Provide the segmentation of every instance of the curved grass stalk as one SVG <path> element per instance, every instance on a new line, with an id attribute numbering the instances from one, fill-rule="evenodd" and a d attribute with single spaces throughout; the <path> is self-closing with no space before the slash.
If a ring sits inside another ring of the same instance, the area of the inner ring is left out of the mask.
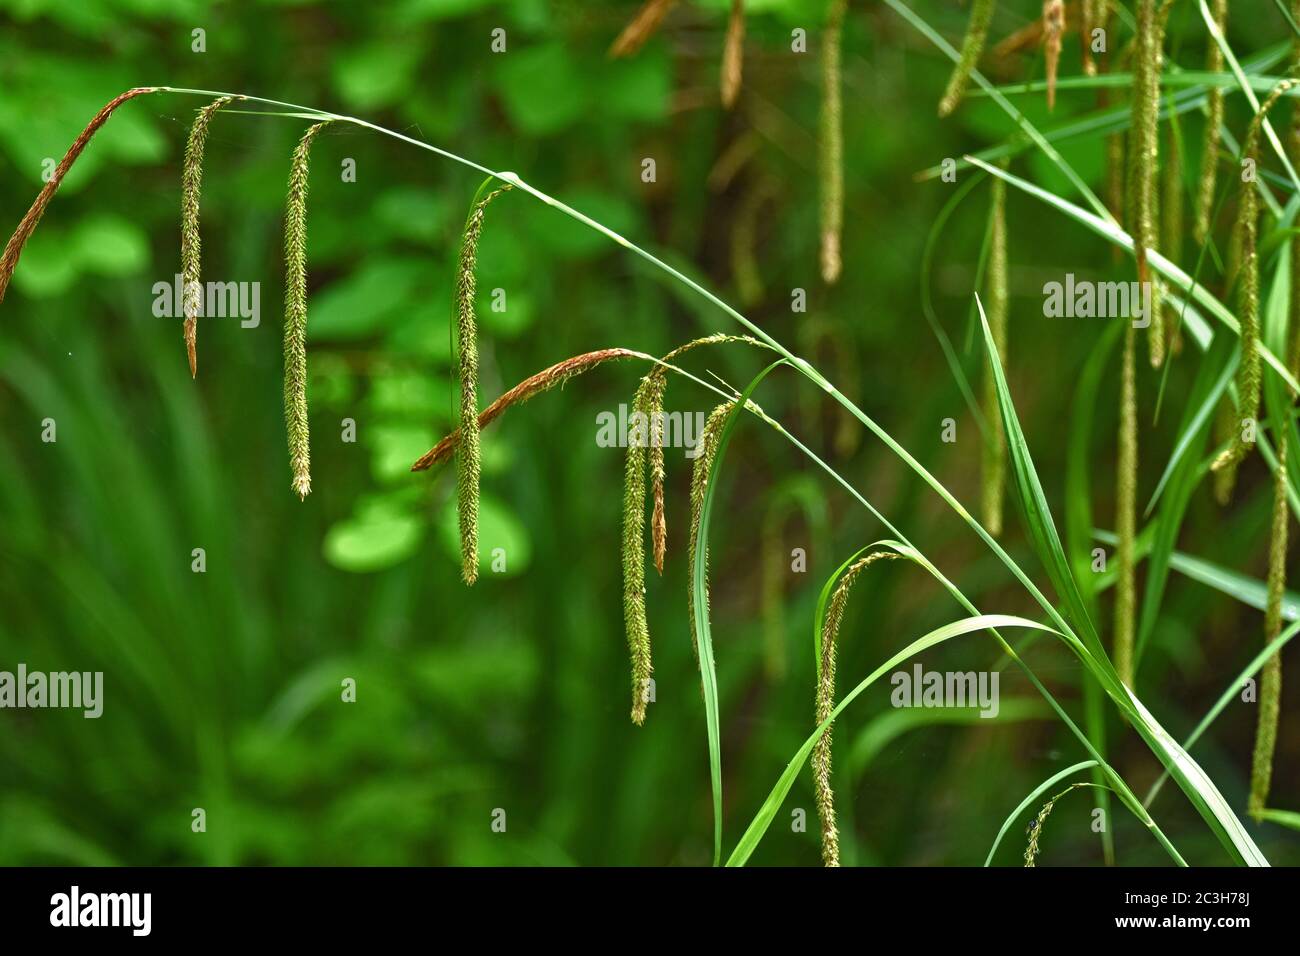
<path id="1" fill-rule="evenodd" d="M 1097 766 L 1096 760 L 1085 760 L 1065 768 L 1050 777 L 1028 794 L 1004 821 L 996 837 L 983 865 L 987 867 L 991 866 L 993 858 L 1003 838 L 1016 818 L 1048 790 L 1059 782 L 1074 774 Z"/>
<path id="2" fill-rule="evenodd" d="M 294 104 L 251 97 L 248 99 L 358 125 L 424 149 L 510 183 L 624 247 L 712 303 L 767 344 L 849 411 L 931 488 L 976 533 L 1059 627 L 1073 636 L 1063 617 L 1021 568 L 949 491 L 885 430 L 831 384 L 824 376 L 702 285 L 609 228 L 521 180 L 514 172 L 496 172 L 451 152 L 357 118 L 317 111 Z M 1266 863 L 1229 807 L 1198 765 L 1181 753 L 1139 701 L 1111 679 L 1107 661 L 1089 656 L 1091 671 L 1162 762 L 1173 771 L 1175 778 L 1222 844 L 1238 862 Z M 1100 211 L 1093 219 L 1104 229 L 1123 235 L 1086 186 L 1024 117 L 1001 97 L 1000 102 Z M 776 423 L 767 420 L 896 533 L 891 524 L 845 480 Z M 896 0 L 885 1 L 944 49 L 945 42 Z M 1088 751 L 1095 753 L 1089 740 L 1058 705 L 1053 708 Z M 1108 767 L 1108 777 L 1125 803 L 1136 800 L 1121 779 Z M 715 830 L 720 842 L 720 770 L 715 776 Z M 710 711 L 709 688 L 712 660 L 704 661 L 702 648 L 702 664 L 706 693 L 706 714 Z M 714 677 L 711 725 L 711 750 L 716 747 L 716 681 Z M 165 87 L 159 89 L 208 96 L 233 95 L 222 92 Z M 1079 622 L 1091 644 L 1097 641 L 1085 614 Z M 1235 326 L 1235 319 L 1220 306 L 1216 318 Z M 975 71 L 972 75 L 988 89 L 987 81 Z M 950 592 L 967 606 L 965 599 L 949 585 Z M 1039 693 L 1051 696 L 1032 676 Z M 1158 269 L 1167 266 L 1153 256 Z M 925 561 L 932 574 L 943 577 Z"/>
<path id="3" fill-rule="evenodd" d="M 1208 0 L 1198 0 L 1203 19 L 1212 38 L 1218 47 L 1236 79 L 1239 87 L 1253 111 L 1257 114 L 1261 112 L 1260 103 L 1250 82 L 1233 52 L 1227 43 L 1224 29 L 1220 28 L 1208 4 Z M 1266 115 L 1261 122 L 1265 135 L 1282 164 L 1294 188 L 1300 192 L 1300 178 L 1288 155 Z"/>
<path id="4" fill-rule="evenodd" d="M 1110 213 L 1079 175 L 1061 156 L 1048 139 L 995 87 L 977 69 L 972 68 L 968 74 L 977 84 L 1016 124 L 1024 136 L 1042 151 L 1047 158 L 1057 167 L 1101 218 L 1108 221 L 1114 221 Z M 961 56 L 946 40 L 904 3 L 899 0 L 883 0 L 887 5 L 907 21 L 942 52 L 955 62 L 960 62 Z"/>
<path id="5" fill-rule="evenodd" d="M 944 330 L 935 311 L 931 289 L 931 281 L 935 248 L 939 237 L 956 208 L 984 177 L 982 172 L 977 171 L 975 175 L 965 178 L 942 207 L 931 224 L 922 254 L 920 287 L 922 311 L 939 344 L 949 368 L 982 435 L 987 436 L 990 425 L 981 408 L 950 339 Z M 983 282 L 984 269 L 977 269 L 977 285 Z"/>
<path id="6" fill-rule="evenodd" d="M 141 87 L 128 90 L 111 100 L 96 114 L 73 142 L 8 241 L 0 258 L 0 304 L 4 300 L 8 286 L 26 243 L 40 221 L 46 208 L 69 171 L 90 141 L 117 108 L 125 102 L 141 95 L 157 92 L 162 88 L 150 87 Z"/>
<path id="7" fill-rule="evenodd" d="M 1037 816 L 1030 823 L 1028 827 L 1029 840 L 1024 856 L 1026 868 L 1033 868 L 1037 866 L 1037 860 L 1040 850 L 1039 842 L 1043 828 L 1057 802 L 1073 790 L 1096 785 L 1085 782 L 1077 782 L 1050 798 L 1040 810 Z"/>
<path id="8" fill-rule="evenodd" d="M 1000 627 L 1012 627 L 1053 632 L 1052 628 L 1027 619 L 1008 615 L 974 615 L 934 630 L 906 646 L 874 670 L 848 693 L 831 711 L 791 759 L 728 859 L 727 866 L 741 866 L 746 863 L 770 825 L 803 766 L 821 737 L 843 710 L 884 674 L 920 652 L 957 636 Z"/>
<path id="9" fill-rule="evenodd" d="M 1066 200 L 973 156 L 966 156 L 972 164 L 1003 179 L 1009 184 L 1049 204 L 1123 250 L 1133 252 L 1134 244 L 1132 237 L 1121 228 Z M 1153 250 L 1148 257 L 1149 263 L 1158 273 L 1197 303 L 1235 335 L 1240 336 L 1243 328 L 1237 317 L 1212 294 L 1179 267 Z M 1300 382 L 1277 356 L 1261 342 L 1257 342 L 1255 349 L 1261 359 L 1292 389 L 1300 392 Z M 1185 319 L 1190 326 L 1195 316 L 1189 312 Z"/>
<path id="10" fill-rule="evenodd" d="M 1238 699 L 1245 681 L 1251 678 L 1272 659 L 1277 658 L 1282 648 L 1300 632 L 1300 621 L 1296 621 L 1269 643 L 1225 689 L 1221 695 L 1183 744 L 1184 750 L 1190 750 L 1221 712 L 1234 700 Z M 1144 806 L 1149 807 L 1169 777 L 1167 769 L 1154 783 L 1143 801 Z"/>

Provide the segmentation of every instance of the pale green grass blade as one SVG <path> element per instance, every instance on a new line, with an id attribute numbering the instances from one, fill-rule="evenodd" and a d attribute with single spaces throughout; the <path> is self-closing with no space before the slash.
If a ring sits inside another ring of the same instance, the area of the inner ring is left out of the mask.
<path id="1" fill-rule="evenodd" d="M 845 763 L 847 780 L 851 782 L 861 775 L 877 756 L 898 738 L 918 728 L 940 725 L 967 726 L 978 726 L 1051 719 L 1055 716 L 1043 702 L 1032 698 L 1014 698 L 1000 701 L 996 718 L 982 717 L 979 707 L 911 708 L 891 708 L 866 723 L 854 737 Z"/>
<path id="2" fill-rule="evenodd" d="M 818 739 L 847 706 L 883 675 L 901 663 L 929 648 L 958 636 L 989 629 L 1015 627 L 1057 633 L 1054 629 L 1027 619 L 1009 615 L 978 615 L 954 622 L 934 630 L 906 646 L 869 674 L 835 706 L 831 714 L 808 738 L 790 761 L 727 861 L 727 866 L 744 866 L 771 824 Z"/>
<path id="3" fill-rule="evenodd" d="M 1171 458 L 1174 463 L 1170 489 L 1152 526 L 1152 541 L 1134 651 L 1134 673 L 1136 681 L 1144 651 L 1157 623 L 1169 572 L 1169 562 L 1193 492 L 1207 472 L 1198 456 L 1208 437 L 1210 403 L 1218 401 L 1235 366 L 1234 355 L 1239 351 L 1226 335 L 1220 335 L 1203 357 L 1190 391 L 1180 428 L 1180 439 Z M 1182 454 L 1190 448 L 1194 454 Z"/>
<path id="4" fill-rule="evenodd" d="M 1095 592 L 1096 576 L 1091 570 L 1091 476 L 1093 465 L 1091 454 L 1092 424 L 1100 382 L 1122 327 L 1112 322 L 1099 337 L 1079 377 L 1073 403 L 1067 448 L 1065 492 L 1065 530 L 1067 553 L 1089 615 L 1096 614 Z M 1099 754 L 1104 757 L 1107 751 L 1105 709 L 1102 689 L 1096 681 L 1084 680 L 1085 727 Z M 1113 835 L 1109 827 L 1101 832 L 1105 862 L 1111 866 L 1114 858 Z M 1101 806 L 1109 819 L 1111 789 L 1103 787 L 1098 794 Z M 1093 783 L 1102 786 L 1104 770 L 1098 766 L 1093 768 Z"/>
<path id="5" fill-rule="evenodd" d="M 1091 611 L 1094 576 L 1091 572 L 1090 544 L 1093 525 L 1091 503 L 1091 473 L 1094 463 L 1091 457 L 1092 422 L 1102 375 L 1107 368 L 1111 353 L 1122 329 L 1117 322 L 1108 326 L 1098 338 L 1079 376 L 1073 400 L 1067 450 L 1065 529 L 1067 548 L 1077 580 Z"/>
<path id="6" fill-rule="evenodd" d="M 1198 764 L 1188 756 L 1135 695 L 1121 683 L 1094 630 L 1061 544 L 1014 409 L 1002 369 L 981 305 L 985 338 L 995 379 L 1015 477 L 1033 543 L 1077 626 L 1083 630 L 1083 647 L 1075 647 L 1084 664 L 1129 719 L 1132 725 L 1173 774 L 1207 824 L 1236 861 L 1250 865 L 1268 864 L 1220 792 Z"/>
<path id="7" fill-rule="evenodd" d="M 1059 782 L 1080 771 L 1096 767 L 1097 763 L 1093 760 L 1086 760 L 1069 766 L 1050 777 L 1028 794 L 1004 821 L 984 862 L 985 867 L 991 866 L 992 860 L 1004 836 L 1018 817 L 1046 792 Z"/>
<path id="8" fill-rule="evenodd" d="M 920 285 L 921 289 L 922 310 L 940 346 L 950 370 L 982 435 L 986 433 L 987 425 L 961 363 L 935 311 L 930 288 L 934 251 L 939 236 L 943 233 L 944 227 L 958 205 L 984 177 L 980 175 L 967 178 L 942 207 L 931 226 L 927 236 L 922 256 Z M 982 253 L 980 267 L 977 271 L 976 286 L 982 286 L 983 264 L 984 257 Z"/>
<path id="9" fill-rule="evenodd" d="M 1219 401 L 1231 382 L 1239 360 L 1239 349 L 1233 349 L 1217 378 L 1208 388 L 1199 391 L 1194 387 L 1187 400 L 1187 411 L 1191 412 L 1180 429 L 1174 448 L 1149 502 L 1144 512 L 1144 517 L 1149 517 L 1179 463 L 1191 448 L 1196 437 L 1209 422 Z M 1203 362 L 1209 362 L 1208 356 Z"/>
<path id="10" fill-rule="evenodd" d="M 1126 251 L 1133 252 L 1133 240 L 1124 230 L 1052 193 L 973 157 L 968 157 L 974 165 L 1002 178 L 1011 185 L 1046 202 Z M 1240 325 L 1235 315 L 1202 286 L 1194 281 L 1179 267 L 1162 256 L 1155 250 L 1148 250 L 1148 261 L 1158 272 L 1180 289 L 1187 293 L 1236 335 L 1240 336 Z M 1259 354 L 1291 388 L 1300 393 L 1300 384 L 1277 357 L 1261 342 L 1258 346 Z"/>
<path id="11" fill-rule="evenodd" d="M 1081 634 L 1084 644 L 1099 666 L 1109 668 L 1109 662 L 1069 564 L 1010 396 L 1000 357 L 997 353 L 982 305 L 976 296 L 991 368 L 993 374 L 1012 467 L 1012 475 L 1032 543 L 1071 619 Z"/>
<path id="12" fill-rule="evenodd" d="M 1077 119 L 1068 120 L 1043 132 L 1043 136 L 1052 144 L 1077 138 L 1099 137 L 1106 134 L 1127 130 L 1131 124 L 1131 109 L 1126 105 L 1089 114 Z M 1199 109 L 1207 102 L 1205 87 L 1195 86 L 1174 94 L 1172 106 L 1162 102 L 1159 112 L 1159 119 L 1164 120 L 1175 114 L 1182 115 Z M 973 153 L 974 157 L 989 162 L 1017 155 L 1031 148 L 1034 144 L 1023 136 L 1016 136 L 1002 143 Z M 1252 74 L 1265 71 L 1284 61 L 1290 53 L 1290 43 L 1276 45 L 1248 60 L 1245 65 Z M 938 178 L 943 171 L 941 165 L 934 165 L 915 175 L 919 182 Z M 957 161 L 957 170 L 969 167 L 969 163 L 964 159 Z M 968 92 L 968 96 L 973 97 L 985 95 L 982 90 Z"/>
<path id="13" fill-rule="evenodd" d="M 751 381 L 726 418 L 711 468 L 702 506 L 694 563 L 694 603 L 701 679 L 705 705 L 714 818 L 714 866 L 721 862 L 722 800 L 720 725 L 717 680 L 712 643 L 707 592 L 707 560 L 708 536 L 719 475 L 726 451 L 740 411 L 747 407 L 749 397 L 764 378 L 779 365 L 787 364 L 782 358 L 768 366 Z"/>
<path id="14" fill-rule="evenodd" d="M 1043 153 L 1056 165 L 1099 216 L 1106 220 L 1111 220 L 1109 211 L 1078 174 L 1060 155 L 1052 145 L 1022 113 L 986 79 L 978 69 L 972 69 L 970 76 L 1016 124 Z M 960 62 L 960 53 L 924 20 L 900 0 L 885 0 L 885 2 L 955 63 Z"/>
<path id="15" fill-rule="evenodd" d="M 1266 584 L 1262 581 L 1180 551 L 1174 551 L 1170 558 L 1170 567 L 1186 577 L 1234 599 L 1245 605 L 1263 611 L 1266 603 Z M 1285 592 L 1282 610 L 1283 619 L 1290 621 L 1300 620 L 1300 594 L 1289 590 Z M 1114 533 L 1107 530 L 1096 529 L 1093 536 L 1097 541 L 1114 546 L 1118 541 Z M 1150 535 L 1144 540 L 1140 535 L 1137 550 L 1138 555 L 1142 556 L 1150 548 Z"/>
<path id="16" fill-rule="evenodd" d="M 1277 824 L 1300 831 L 1300 813 L 1274 809 L 1265 809 L 1260 814 L 1260 820 Z"/>
<path id="17" fill-rule="evenodd" d="M 1253 112 L 1258 112 L 1260 103 L 1246 74 L 1216 23 L 1206 0 L 1198 0 L 1203 19 L 1213 41 L 1218 45 L 1238 84 L 1250 105 Z M 1264 118 L 1262 126 L 1264 132 L 1287 173 L 1295 189 L 1300 190 L 1300 179 L 1291 163 L 1288 155 L 1269 120 Z"/>
<path id="18" fill-rule="evenodd" d="M 1212 723 L 1231 701 L 1239 697 L 1244 682 L 1255 675 L 1273 654 L 1277 652 L 1300 631 L 1300 623 L 1294 623 L 1265 647 L 1227 687 L 1183 744 L 1184 750 L 1190 750 Z M 1144 806 L 1149 807 L 1167 779 L 1169 775 L 1167 770 L 1155 782 L 1143 802 Z"/>

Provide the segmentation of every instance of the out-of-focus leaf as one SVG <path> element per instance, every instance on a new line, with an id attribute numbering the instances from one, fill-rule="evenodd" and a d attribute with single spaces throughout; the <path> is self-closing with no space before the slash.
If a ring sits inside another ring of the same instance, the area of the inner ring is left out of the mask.
<path id="1" fill-rule="evenodd" d="M 572 57 L 562 44 L 552 43 L 541 46 L 515 50 L 501 56 L 495 85 L 512 124 L 526 135 L 543 136 L 555 134 L 570 126 L 583 116 L 589 105 L 591 91 L 574 65 Z"/>
<path id="2" fill-rule="evenodd" d="M 416 285 L 429 266 L 414 260 L 384 259 L 367 263 L 356 273 L 328 286 L 311 301 L 307 334 L 312 339 L 351 340 L 364 338 L 405 321 L 413 310 L 423 305 L 415 295 Z"/>
<path id="3" fill-rule="evenodd" d="M 371 513 L 337 522 L 326 533 L 323 545 L 324 554 L 329 563 L 342 570 L 353 572 L 373 572 L 391 567 L 407 559 L 415 552 L 423 533 L 423 524 L 418 517 L 395 510 L 377 509 Z"/>

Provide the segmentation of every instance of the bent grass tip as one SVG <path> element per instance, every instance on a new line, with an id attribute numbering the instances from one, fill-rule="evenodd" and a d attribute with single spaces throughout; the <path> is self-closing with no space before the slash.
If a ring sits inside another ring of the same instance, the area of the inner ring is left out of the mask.
<path id="1" fill-rule="evenodd" d="M 39 223 L 50 201 L 69 171 L 90 141 L 117 108 L 124 103 L 136 97 L 158 91 L 158 87 L 140 87 L 128 90 L 108 102 L 90 121 L 73 142 L 8 241 L 0 258 L 0 304 L 4 300 L 9 284 L 25 245 Z"/>

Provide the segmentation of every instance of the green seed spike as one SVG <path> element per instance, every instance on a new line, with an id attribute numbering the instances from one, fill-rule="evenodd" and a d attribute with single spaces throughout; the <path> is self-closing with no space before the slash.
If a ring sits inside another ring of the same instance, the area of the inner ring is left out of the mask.
<path id="1" fill-rule="evenodd" d="M 648 682 L 652 671 L 651 648 L 645 598 L 645 573 L 646 551 L 645 514 L 647 462 L 652 475 L 653 512 L 652 516 L 653 558 L 657 570 L 662 573 L 667 541 L 667 531 L 664 500 L 665 460 L 661 427 L 668 368 L 667 364 L 656 364 L 640 382 L 632 403 L 634 419 L 646 422 L 645 433 L 629 435 L 625 471 L 622 552 L 625 628 L 632 665 L 632 721 L 639 725 L 645 720 Z M 660 362 L 667 363 L 698 346 L 736 342 L 767 348 L 765 344 L 749 336 L 718 333 L 690 341 L 670 351 Z M 701 434 L 701 455 L 706 450 Z"/>
<path id="2" fill-rule="evenodd" d="M 822 76 L 822 98 L 819 131 L 819 155 L 821 194 L 821 248 L 820 253 L 822 278 L 828 285 L 837 282 L 842 269 L 841 242 L 844 194 L 843 175 L 843 131 L 840 54 L 842 27 L 848 0 L 831 0 L 821 54 Z"/>
<path id="3" fill-rule="evenodd" d="M 227 95 L 217 99 L 199 111 L 188 136 L 184 157 L 182 176 L 182 205 L 181 256 L 183 283 L 184 321 L 183 332 L 192 377 L 196 376 L 196 343 L 197 321 L 201 301 L 200 282 L 201 239 L 200 224 L 200 203 L 203 160 L 208 128 L 214 113 L 235 99 Z"/>
<path id="4" fill-rule="evenodd" d="M 1256 733 L 1252 759 L 1251 783 L 1247 811 L 1257 820 L 1261 819 L 1268 802 L 1279 723 L 1282 676 L 1280 650 L 1266 662 L 1260 677 Z M 1277 465 L 1274 476 L 1274 495 L 1270 539 L 1265 617 L 1265 640 L 1267 644 L 1279 636 L 1282 626 L 1282 610 L 1285 591 L 1289 517 L 1287 495 L 1288 488 L 1287 469 L 1289 429 L 1284 422 L 1277 428 Z M 1294 372 L 1300 363 L 1300 276 L 1300 242 L 1293 237 L 1291 255 L 1290 340 L 1285 357 L 1288 370 Z M 1300 107 L 1293 108 L 1288 147 L 1292 163 L 1300 161 Z M 1293 63 L 1300 66 L 1300 36 L 1294 42 Z M 1300 0 L 1292 0 L 1293 18 L 1300 14 Z M 1295 394 L 1288 392 L 1288 411 L 1295 399 Z"/>
<path id="5" fill-rule="evenodd" d="M 1146 253 L 1157 246 L 1156 218 L 1158 198 L 1156 176 L 1158 161 L 1158 107 L 1163 37 L 1155 0 L 1137 0 L 1137 28 L 1132 105 L 1132 125 L 1128 155 L 1128 178 L 1127 187 L 1130 230 L 1133 234 L 1139 283 L 1150 283 L 1151 297 L 1149 340 L 1151 365 L 1158 368 L 1163 362 L 1165 339 L 1159 284 L 1151 274 Z"/>
<path id="6" fill-rule="evenodd" d="M 1162 254 L 1173 263 L 1181 264 L 1184 235 L 1184 198 L 1183 168 L 1180 131 L 1176 114 L 1170 117 L 1170 129 L 1165 161 L 1161 171 L 1161 209 L 1160 213 Z M 1180 316 L 1177 309 L 1171 302 L 1169 306 L 1169 320 L 1166 324 L 1166 339 L 1167 351 L 1171 354 L 1178 354 L 1182 348 Z"/>
<path id="7" fill-rule="evenodd" d="M 487 207 L 493 199 L 512 188 L 509 184 L 501 186 L 479 198 L 493 180 L 489 179 L 479 188 L 463 230 L 457 270 L 456 291 L 457 328 L 456 345 L 460 391 L 459 418 L 460 439 L 456 454 L 458 519 L 462 558 L 462 577 L 466 584 L 473 585 L 478 577 L 479 555 L 478 538 L 479 491 L 481 466 L 478 415 L 478 361 L 475 301 L 477 252 Z"/>
<path id="8" fill-rule="evenodd" d="M 294 150 L 289 180 L 285 222 L 286 293 L 284 343 L 284 402 L 292 475 L 292 488 L 302 500 L 311 492 L 308 411 L 306 392 L 307 367 L 306 348 L 306 206 L 309 176 L 309 156 L 312 142 L 331 121 L 314 124 L 307 130 Z"/>
<path id="9" fill-rule="evenodd" d="M 835 706 L 836 669 L 836 646 L 840 627 L 850 591 L 858 576 L 867 568 L 879 561 L 900 558 L 894 551 L 875 551 L 858 560 L 845 571 L 838 582 L 828 605 L 822 629 L 815 707 L 815 726 L 819 726 L 829 718 Z M 815 795 L 821 826 L 823 863 L 828 867 L 839 867 L 839 844 L 834 805 L 834 793 L 832 783 L 832 723 L 816 742 L 811 757 L 814 777 Z"/>
<path id="10" fill-rule="evenodd" d="M 1029 838 L 1026 849 L 1024 866 L 1028 868 L 1035 868 L 1040 851 L 1039 843 L 1042 831 L 1046 822 L 1057 802 L 1074 789 L 1088 785 L 1081 783 L 1077 783 L 1054 796 L 1043 806 L 1034 820 L 1030 822 L 1027 831 Z"/>
<path id="11" fill-rule="evenodd" d="M 1121 400 L 1117 468 L 1116 523 L 1118 569 L 1114 610 L 1115 616 L 1113 647 L 1115 668 L 1121 681 L 1131 688 L 1133 675 L 1133 650 L 1136 607 L 1135 558 L 1135 536 L 1138 458 L 1136 381 L 1136 332 L 1131 322 L 1126 325 L 1121 377 Z"/>
<path id="12" fill-rule="evenodd" d="M 967 31 L 963 39 L 959 60 L 954 69 L 938 108 L 940 118 L 951 114 L 961 102 L 970 77 L 982 54 L 987 34 L 996 5 L 995 0 L 974 0 Z"/>
<path id="13" fill-rule="evenodd" d="M 624 589 L 624 608 L 625 626 L 632 667 L 632 721 L 639 726 L 644 723 L 652 665 L 645 596 L 645 574 L 644 525 L 646 486 L 646 445 L 629 439 L 625 468 L 622 551 Z M 633 402 L 633 412 L 645 413 L 649 376 L 642 380 Z"/>
<path id="14" fill-rule="evenodd" d="M 691 479 L 690 500 L 691 515 L 688 539 L 688 565 L 687 572 L 690 633 L 694 655 L 698 665 L 699 657 L 694 594 L 695 568 L 695 556 L 701 520 L 704 497 L 707 490 L 710 473 L 721 437 L 722 428 L 734 402 L 724 402 L 715 407 L 708 417 L 699 441 L 699 453 L 694 461 Z M 705 589 L 704 604 L 707 609 L 709 603 L 707 566 L 709 553 L 706 547 L 704 555 L 706 565 L 704 576 Z"/>
<path id="15" fill-rule="evenodd" d="M 984 374 L 984 416 L 989 425 L 989 433 L 983 447 L 982 468 L 982 503 L 983 523 L 992 536 L 999 536 L 1002 530 L 1005 483 L 1006 439 L 999 407 L 995 380 L 990 367 L 986 366 Z M 1006 188 L 1003 180 L 995 178 L 992 184 L 991 229 L 988 268 L 989 295 L 987 316 L 996 351 L 1005 364 L 1007 355 L 1008 293 L 1007 226 L 1005 214 Z"/>
<path id="16" fill-rule="evenodd" d="M 1248 181 L 1243 180 L 1240 193 L 1238 230 L 1239 243 L 1238 290 L 1238 313 L 1241 324 L 1241 358 L 1237 373 L 1238 407 L 1237 413 L 1238 421 L 1231 444 L 1211 465 L 1215 471 L 1239 464 L 1249 453 L 1254 444 L 1245 434 L 1248 422 L 1253 423 L 1258 419 L 1261 387 L 1261 362 L 1257 346 L 1260 338 L 1259 297 L 1259 273 L 1257 243 L 1259 197 L 1254 176 Z M 1271 108 L 1297 81 L 1289 78 L 1277 84 L 1264 101 L 1252 121 L 1241 153 L 1248 164 L 1258 168 L 1259 156 L 1259 138 L 1263 120 Z"/>
<path id="17" fill-rule="evenodd" d="M 1278 730 L 1282 673 L 1280 652 L 1275 652 L 1265 664 L 1260 677 L 1256 732 L 1253 752 L 1248 812 L 1258 820 L 1268 801 Z M 1285 567 L 1288 539 L 1287 467 L 1288 429 L 1285 424 L 1277 429 L 1277 465 L 1275 476 L 1267 580 L 1267 597 L 1265 613 L 1265 644 L 1277 638 L 1282 628 L 1282 609 L 1285 586 Z"/>
<path id="18" fill-rule="evenodd" d="M 1210 232 L 1212 210 L 1216 183 L 1220 133 L 1224 112 L 1224 89 L 1214 85 L 1207 93 L 1206 116 L 1194 223 L 1193 238 L 1198 247 L 1204 244 Z M 1223 56 L 1218 44 L 1211 40 L 1208 44 L 1206 63 L 1206 72 L 1217 73 L 1223 69 Z M 1221 33 L 1225 33 L 1228 9 L 1227 0 L 1213 0 L 1213 17 Z"/>

